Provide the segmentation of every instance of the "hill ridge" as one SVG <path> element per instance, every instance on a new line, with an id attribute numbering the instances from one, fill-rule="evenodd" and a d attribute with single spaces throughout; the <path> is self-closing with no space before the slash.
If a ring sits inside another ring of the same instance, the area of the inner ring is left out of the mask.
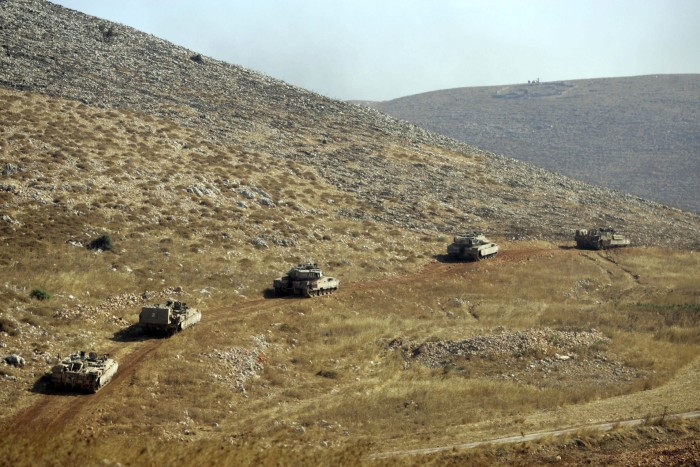
<path id="1" fill-rule="evenodd" d="M 587 182 L 620 190 L 696 212 L 700 212 L 700 195 L 696 189 L 700 167 L 697 123 L 700 118 L 700 74 L 678 74 L 573 80 L 438 90 L 381 102 L 370 102 L 366 104 L 423 127 Z"/>
<path id="2" fill-rule="evenodd" d="M 467 225 L 507 238 L 568 238 L 577 225 L 607 224 L 633 231 L 639 244 L 697 245 L 698 217 L 632 196 L 585 184 L 566 177 L 479 149 L 363 107 L 332 100 L 252 71 L 203 56 L 131 28 L 92 17 L 39 0 L 6 0 L 0 9 L 2 46 L 0 83 L 5 87 L 76 100 L 92 107 L 124 109 L 171 120 L 199 133 L 203 144 L 223 144 L 242 154 L 264 154 L 272 158 L 269 163 L 280 165 L 290 161 L 313 168 L 324 181 L 373 209 L 323 205 L 331 211 L 355 221 L 372 220 L 417 230 L 453 232 Z M 181 148 L 187 144 L 173 143 Z"/>

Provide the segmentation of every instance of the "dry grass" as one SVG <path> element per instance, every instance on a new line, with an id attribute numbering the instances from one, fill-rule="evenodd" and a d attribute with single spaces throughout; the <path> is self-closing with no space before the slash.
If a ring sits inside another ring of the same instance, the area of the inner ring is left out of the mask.
<path id="1" fill-rule="evenodd" d="M 159 343 L 98 406 L 82 412 L 78 422 L 91 427 L 89 431 L 54 433 L 32 459 L 33 465 L 67 457 L 93 463 L 105 459 L 138 464 L 172 460 L 196 441 L 199 457 L 217 462 L 271 463 L 284 453 L 303 460 L 348 463 L 372 450 L 433 445 L 478 436 L 508 435 L 526 428 L 528 417 L 664 386 L 699 355 L 699 255 L 661 249 L 630 249 L 609 254 L 561 249 L 547 242 L 501 242 L 503 256 L 480 263 L 439 263 L 452 232 L 415 232 L 380 223 L 340 216 L 338 205 L 349 211 L 369 209 L 304 166 L 251 148 L 248 140 L 218 148 L 197 132 L 166 121 L 121 110 L 102 110 L 39 96 L 0 91 L 2 164 L 12 161 L 22 168 L 10 180 L 26 189 L 42 186 L 33 199 L 0 191 L 0 200 L 16 223 L 0 222 L 0 276 L 0 334 L 10 350 L 38 356 L 25 370 L 7 370 L 20 379 L 0 392 L 5 407 L 28 407 L 43 397 L 25 390 L 49 367 L 41 358 L 82 348 L 117 348 L 117 359 L 125 359 L 146 342 L 119 341 L 114 335 L 136 321 L 140 303 L 103 310 L 110 297 L 183 286 L 183 299 L 203 309 L 204 319 L 198 327 Z M 387 350 L 386 341 L 399 337 L 419 342 L 454 340 L 543 327 L 603 332 L 610 341 L 576 351 L 584 358 L 604 357 L 639 375 L 618 384 L 595 384 L 591 379 L 555 373 L 546 380 L 538 375 L 504 380 L 503 373 L 523 371 L 529 361 L 456 360 L 432 369 L 404 360 L 398 351 Z M 317 260 L 327 274 L 341 278 L 341 292 L 318 300 L 262 300 L 274 277 L 303 260 Z M 207 355 L 216 350 L 251 347 L 252 336 L 265 336 L 264 369 L 243 383 L 244 391 L 230 378 L 212 378 L 221 368 Z M 105 233 L 114 240 L 114 251 L 98 253 L 66 242 L 87 242 Z M 24 439 L 6 451 L 8 463 L 22 465 Z M 404 148 L 390 148 L 387 157 L 429 163 Z M 425 206 L 426 216 L 451 216 L 444 204 Z M 52 299 L 39 302 L 28 297 L 34 287 L 51 292 Z M 261 191 L 269 195 L 275 206 L 260 202 Z M 84 310 L 79 318 L 60 318 L 75 310 Z M 561 417 L 556 424 L 575 424 L 577 420 Z M 163 451 L 162 443 L 177 446 L 170 454 Z M 495 457 L 481 453 L 474 459 L 492 461 Z"/>

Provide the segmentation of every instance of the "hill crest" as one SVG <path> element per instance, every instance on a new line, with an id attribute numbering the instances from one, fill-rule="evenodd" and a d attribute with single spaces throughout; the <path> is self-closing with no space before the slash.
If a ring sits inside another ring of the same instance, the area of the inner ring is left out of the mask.
<path id="1" fill-rule="evenodd" d="M 514 84 L 502 86 L 448 89 L 408 96 L 388 101 L 367 104 L 389 114 L 459 140 L 582 180 L 700 213 L 700 194 L 696 188 L 700 171 L 700 143 L 697 137 L 700 114 L 700 74 L 662 75 Z"/>

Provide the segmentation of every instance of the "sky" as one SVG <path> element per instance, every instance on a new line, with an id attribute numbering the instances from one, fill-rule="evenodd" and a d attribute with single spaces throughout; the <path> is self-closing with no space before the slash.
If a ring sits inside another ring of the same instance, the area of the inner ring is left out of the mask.
<path id="1" fill-rule="evenodd" d="M 196 0 L 130 0 L 108 1 L 86 0 L 50 0 L 68 8 L 127 25 L 213 58 L 249 68 L 335 99 L 381 101 L 436 90 L 464 87 L 507 85 L 535 80 L 550 81 L 658 74 L 700 73 L 700 0 Z"/>

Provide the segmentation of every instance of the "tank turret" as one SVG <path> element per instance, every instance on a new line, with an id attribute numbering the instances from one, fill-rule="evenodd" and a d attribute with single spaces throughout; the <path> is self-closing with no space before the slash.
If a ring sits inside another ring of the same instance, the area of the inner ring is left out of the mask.
<path id="1" fill-rule="evenodd" d="M 455 236 L 452 244 L 448 245 L 447 252 L 449 257 L 455 259 L 478 260 L 494 257 L 499 253 L 499 246 L 495 243 L 489 241 L 484 234 L 477 232 L 471 232 Z"/>
<path id="2" fill-rule="evenodd" d="M 305 262 L 298 265 L 289 270 L 286 275 L 276 278 L 273 282 L 273 287 L 277 295 L 300 295 L 305 297 L 309 297 L 329 294 L 335 292 L 339 287 L 340 281 L 332 277 L 326 277 L 321 270 L 315 263 L 309 262 Z"/>

